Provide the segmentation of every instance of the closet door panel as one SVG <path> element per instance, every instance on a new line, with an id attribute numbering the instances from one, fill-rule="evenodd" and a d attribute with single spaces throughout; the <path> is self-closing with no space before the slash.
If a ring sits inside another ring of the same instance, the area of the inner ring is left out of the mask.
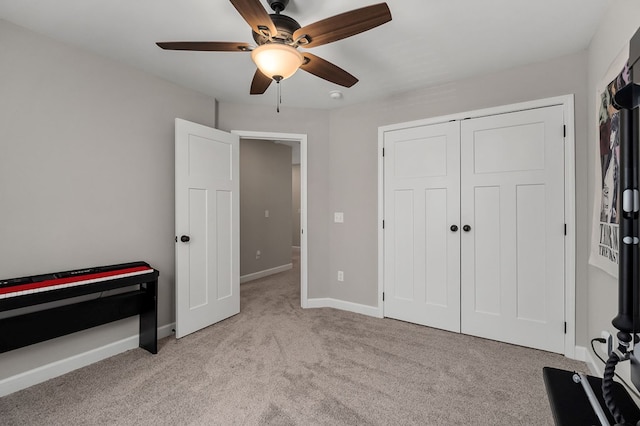
<path id="1" fill-rule="evenodd" d="M 452 225 L 459 226 L 460 199 L 459 186 L 459 122 L 450 122 L 386 132 L 384 140 L 385 155 L 384 159 L 385 253 L 384 275 L 385 287 L 384 316 L 458 332 L 460 328 L 460 232 L 451 230 Z"/>
<path id="2" fill-rule="evenodd" d="M 474 258 L 476 284 L 473 288 L 473 305 L 475 311 L 490 315 L 501 315 L 502 309 L 500 302 L 501 284 L 501 269 L 502 262 L 500 238 L 493 238 L 500 235 L 501 220 L 500 213 L 500 188 L 496 186 L 475 187 L 474 196 L 475 215 L 474 228 L 476 235 L 473 254 Z M 465 235 L 465 243 L 469 244 L 468 239 Z"/>
<path id="3" fill-rule="evenodd" d="M 462 234 L 461 253 L 461 329 L 464 333 L 560 353 L 564 351 L 564 148 L 562 106 L 549 107 L 466 120 L 461 124 L 461 222 L 470 226 L 470 230 Z"/>

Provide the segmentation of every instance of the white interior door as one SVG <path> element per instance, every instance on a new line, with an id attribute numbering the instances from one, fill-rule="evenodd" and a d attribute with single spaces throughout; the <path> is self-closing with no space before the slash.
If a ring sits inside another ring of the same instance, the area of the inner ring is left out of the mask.
<path id="1" fill-rule="evenodd" d="M 458 332 L 460 328 L 460 232 L 452 230 L 451 226 L 459 226 L 460 204 L 460 182 L 459 121 L 386 132 L 384 138 L 384 215 L 385 219 L 384 240 L 384 316 Z"/>
<path id="2" fill-rule="evenodd" d="M 471 230 L 462 233 L 462 333 L 474 335 L 560 353 L 564 351 L 564 149 L 562 105 L 466 120 L 461 123 L 461 215 L 462 225 L 469 225 Z"/>
<path id="3" fill-rule="evenodd" d="M 239 294 L 239 136 L 231 134 L 176 118 L 175 129 L 176 258 L 176 337 L 179 338 L 238 313 L 240 309 Z"/>

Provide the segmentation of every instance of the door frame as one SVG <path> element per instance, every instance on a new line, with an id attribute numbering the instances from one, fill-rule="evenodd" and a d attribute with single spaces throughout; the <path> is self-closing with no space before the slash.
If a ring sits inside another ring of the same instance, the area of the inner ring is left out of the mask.
<path id="1" fill-rule="evenodd" d="M 383 227 L 384 213 L 384 164 L 383 153 L 385 132 L 413 127 L 435 124 L 456 120 L 461 120 L 559 105 L 563 107 L 563 111 L 566 130 L 564 145 L 564 202 L 566 229 L 566 234 L 564 250 L 565 258 L 565 278 L 564 282 L 565 296 L 565 314 L 566 330 L 564 348 L 564 356 L 576 359 L 575 333 L 576 329 L 575 308 L 576 221 L 575 206 L 575 137 L 574 94 L 541 99 L 436 117 L 384 126 L 378 128 L 378 224 L 378 283 L 378 317 L 384 318 L 384 303 L 383 299 L 384 285 L 384 231 Z"/>
<path id="2" fill-rule="evenodd" d="M 301 229 L 300 244 L 300 274 L 301 308 L 308 308 L 308 243 L 307 212 L 307 134 L 302 134 L 280 133 L 255 131 L 233 130 L 230 133 L 238 135 L 240 139 L 298 142 L 300 143 L 300 225 Z"/>

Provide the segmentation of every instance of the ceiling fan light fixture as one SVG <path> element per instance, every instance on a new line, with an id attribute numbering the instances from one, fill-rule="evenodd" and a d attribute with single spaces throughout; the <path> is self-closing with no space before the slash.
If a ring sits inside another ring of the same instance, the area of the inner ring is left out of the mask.
<path id="1" fill-rule="evenodd" d="M 285 44 L 277 43 L 269 43 L 259 46 L 251 51 L 251 55 L 252 59 L 262 74 L 277 81 L 291 77 L 304 62 L 304 58 L 300 52 L 293 47 Z"/>

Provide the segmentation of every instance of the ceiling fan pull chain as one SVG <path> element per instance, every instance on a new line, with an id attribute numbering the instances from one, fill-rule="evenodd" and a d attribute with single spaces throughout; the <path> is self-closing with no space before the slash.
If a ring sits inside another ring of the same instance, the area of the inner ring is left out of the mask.
<path id="1" fill-rule="evenodd" d="M 280 80 L 277 80 L 276 85 L 277 83 L 277 113 L 281 112 L 280 111 L 280 105 L 282 101 L 281 98 L 281 89 Z"/>

